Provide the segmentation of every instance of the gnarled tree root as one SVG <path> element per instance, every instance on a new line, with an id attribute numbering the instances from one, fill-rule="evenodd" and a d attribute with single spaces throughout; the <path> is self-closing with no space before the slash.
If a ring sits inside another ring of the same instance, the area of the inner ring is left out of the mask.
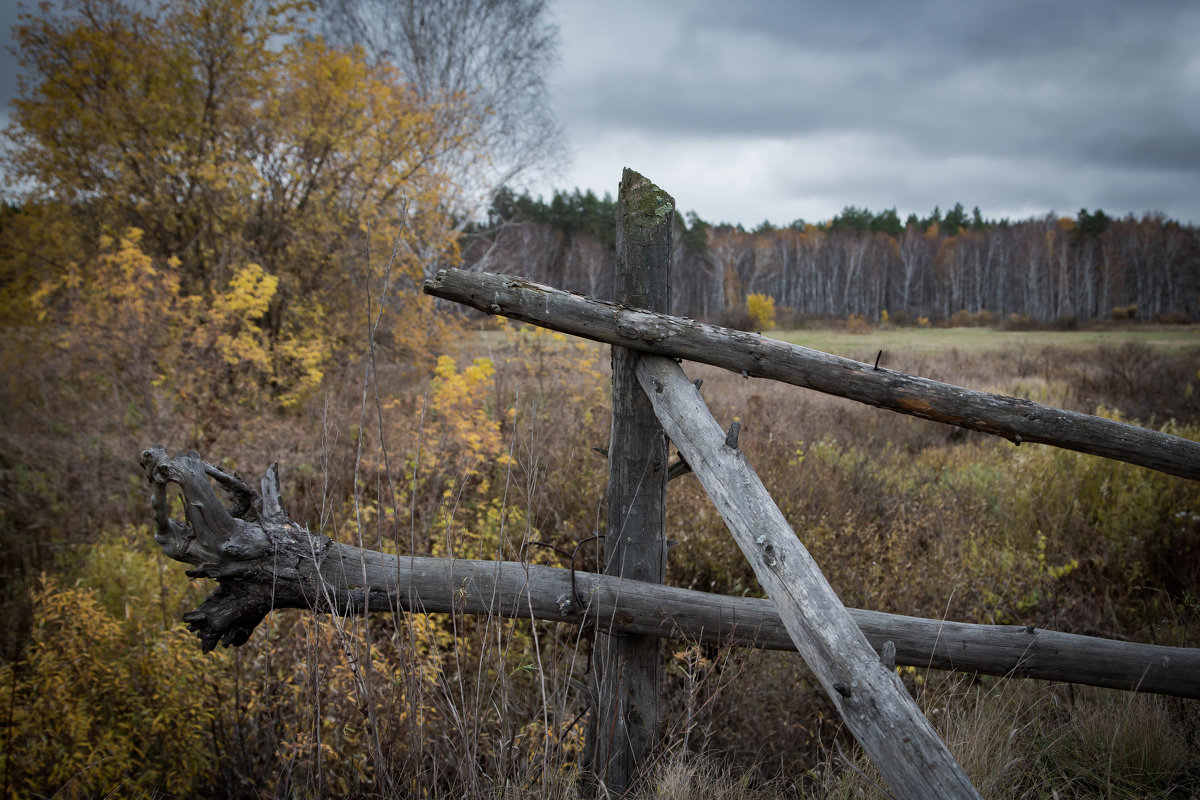
<path id="1" fill-rule="evenodd" d="M 210 651 L 219 643 L 229 646 L 242 645 L 272 608 L 299 607 L 326 611 L 344 601 L 335 589 L 320 578 L 320 564 L 334 543 L 326 536 L 316 535 L 292 521 L 279 505 L 278 471 L 274 464 L 263 478 L 261 494 L 254 491 L 239 478 L 205 462 L 194 451 L 172 458 L 159 446 L 143 451 L 140 463 L 154 488 L 155 540 L 169 557 L 196 566 L 187 572 L 190 577 L 215 579 L 220 585 L 199 608 L 183 616 L 190 630 L 200 638 L 203 651 Z M 183 495 L 186 525 L 169 518 L 166 484 L 177 483 Z M 224 506 L 214 491 L 212 479 L 220 485 L 229 499 L 229 507 Z"/>

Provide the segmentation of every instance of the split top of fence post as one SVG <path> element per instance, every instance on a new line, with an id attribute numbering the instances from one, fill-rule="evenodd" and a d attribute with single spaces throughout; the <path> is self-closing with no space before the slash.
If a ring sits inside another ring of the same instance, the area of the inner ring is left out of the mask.
<path id="1" fill-rule="evenodd" d="M 605 572 L 627 578 L 661 583 L 665 572 L 665 523 L 666 437 L 649 401 L 639 387 L 635 371 L 639 352 L 615 345 L 612 349 L 613 420 L 609 452 L 608 523 L 605 545 Z M 617 212 L 615 287 L 616 303 L 668 312 L 670 300 L 671 223 L 675 200 L 635 171 L 625 168 L 619 190 Z"/>
<path id="2" fill-rule="evenodd" d="M 609 451 L 608 513 L 604 551 L 604 573 L 625 579 L 661 583 L 665 572 L 665 513 L 668 442 L 653 410 L 639 386 L 635 371 L 638 352 L 621 347 L 612 347 L 613 419 Z M 662 673 L 661 643 L 654 636 L 602 635 L 597 640 L 598 705 L 590 732 L 593 769 L 612 794 L 619 795 L 632 785 L 657 741 Z M 674 210 L 674 199 L 644 177 L 626 167 L 620 183 L 617 207 L 615 292 L 618 303 L 668 312 L 670 299 L 671 228 Z"/>

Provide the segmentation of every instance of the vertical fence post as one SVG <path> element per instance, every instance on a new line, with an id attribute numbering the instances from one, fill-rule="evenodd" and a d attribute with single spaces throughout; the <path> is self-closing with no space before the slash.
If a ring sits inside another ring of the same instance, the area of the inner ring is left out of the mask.
<path id="1" fill-rule="evenodd" d="M 662 583 L 665 570 L 665 504 L 668 449 L 666 436 L 635 376 L 637 352 L 614 345 L 612 352 L 613 421 L 609 449 L 609 484 L 607 494 L 607 526 L 604 547 L 605 573 L 635 580 Z M 657 740 L 663 667 L 659 639 L 645 635 L 604 634 L 605 620 L 600 619 L 596 644 L 597 705 L 589 729 L 589 749 L 596 778 L 603 782 L 611 796 L 619 796 L 632 785 Z M 620 183 L 617 206 L 615 299 L 618 303 L 663 312 L 669 312 L 669 280 L 674 199 L 644 177 L 626 167 Z"/>

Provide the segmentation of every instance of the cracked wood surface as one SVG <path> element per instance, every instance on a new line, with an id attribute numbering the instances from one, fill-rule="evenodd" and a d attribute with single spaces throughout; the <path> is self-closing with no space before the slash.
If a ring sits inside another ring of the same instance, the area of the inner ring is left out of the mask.
<path id="1" fill-rule="evenodd" d="M 638 352 L 617 346 L 612 348 L 612 423 L 608 454 L 609 480 L 606 494 L 607 514 L 603 572 L 621 577 L 661 584 L 665 573 L 666 555 L 665 526 L 668 461 L 667 439 L 635 375 Z M 664 672 L 660 640 L 650 635 L 603 634 L 597 639 L 594 658 L 597 704 L 588 727 L 588 760 L 596 777 L 616 796 L 633 785 L 660 739 L 660 699 Z M 641 174 L 627 168 L 623 172 L 617 200 L 615 292 L 619 301 L 659 311 L 669 311 L 670 291 L 671 226 L 675 200 Z"/>

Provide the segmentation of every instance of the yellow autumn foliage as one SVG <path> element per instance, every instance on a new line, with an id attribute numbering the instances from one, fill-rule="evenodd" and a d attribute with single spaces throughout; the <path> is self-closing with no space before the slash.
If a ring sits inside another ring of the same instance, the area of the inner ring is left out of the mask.
<path id="1" fill-rule="evenodd" d="M 132 228 L 119 237 L 101 235 L 97 256 L 88 262 L 70 261 L 60 274 L 43 280 L 31 300 L 38 323 L 49 324 L 54 346 L 71 354 L 74 369 L 84 381 L 110 383 L 131 368 L 141 370 L 143 379 L 161 380 L 162 374 L 152 370 L 156 351 L 172 349 L 170 323 L 178 307 L 178 263 L 174 260 L 157 263 L 141 249 L 142 231 Z"/>
<path id="2" fill-rule="evenodd" d="M 11 749 L 7 767 L 18 795 L 78 798 L 105 796 L 117 790 L 133 795 L 161 789 L 177 795 L 195 794 L 210 776 L 211 761 L 215 758 L 210 729 L 212 715 L 202 688 L 212 661 L 201 655 L 182 625 L 140 637 L 131 637 L 131 628 L 103 607 L 95 590 L 77 586 L 68 588 L 47 577 L 32 598 L 35 611 L 30 648 L 22 664 L 0 666 L 0 681 L 12 691 Z"/>
<path id="3" fill-rule="evenodd" d="M 44 280 L 33 298 L 37 319 L 47 330 L 56 347 L 67 355 L 76 377 L 91 384 L 126 386 L 146 397 L 160 391 L 169 403 L 201 408 L 223 403 L 260 408 L 275 403 L 286 409 L 320 384 L 324 359 L 321 339 L 306 339 L 284 331 L 273 339 L 263 325 L 280 281 L 253 262 L 235 270 L 226 289 L 206 297 L 181 293 L 178 259 L 153 259 L 142 250 L 143 231 L 132 227 L 117 237 L 101 236 L 98 256 L 89 263 L 72 262 L 59 277 Z"/>
<path id="4" fill-rule="evenodd" d="M 325 356 L 320 338 L 303 338 L 285 330 L 272 339 L 264 323 L 279 284 L 278 277 L 268 274 L 259 264 L 249 263 L 235 272 L 225 291 L 214 294 L 208 302 L 196 295 L 184 299 L 188 313 L 182 322 L 187 328 L 186 339 L 194 351 L 193 363 L 207 353 L 214 354 L 220 362 L 201 365 L 207 379 L 218 378 L 223 366 L 242 388 L 237 401 L 243 404 L 262 404 L 265 387 L 276 387 L 274 394 L 282 408 L 292 406 L 321 383 Z M 319 319 L 321 311 L 319 307 L 310 309 L 310 313 Z"/>
<path id="5" fill-rule="evenodd" d="M 231 775 L 253 768 L 264 776 L 290 775 L 300 785 L 320 781 L 329 795 L 345 796 L 373 776 L 375 766 L 367 756 L 371 735 L 362 713 L 368 706 L 386 735 L 437 719 L 421 698 L 436 690 L 440 661 L 453 644 L 449 633 L 424 631 L 425 615 L 411 616 L 411 645 L 403 643 L 404 661 L 389 648 L 376 646 L 361 663 L 350 648 L 360 647 L 359 633 L 317 615 L 272 615 L 246 647 L 204 654 L 178 618 L 202 596 L 182 577 L 182 567 L 158 554 L 146 528 L 107 533 L 88 549 L 88 559 L 71 582 L 44 576 L 31 594 L 33 617 L 28 648 L 19 660 L 0 665 L 0 680 L 10 712 L 10 732 L 0 763 L 9 780 L 7 797 L 143 797 L 165 793 L 177 797 L 212 797 L 211 785 L 225 772 Z M 239 760 L 239 747 L 261 748 L 249 762 Z M 418 686 L 408 685 L 408 670 L 420 678 Z"/>
<path id="6" fill-rule="evenodd" d="M 503 455 L 500 434 L 501 420 L 489 412 L 489 394 L 495 370 L 492 360 L 485 358 L 476 358 L 470 365 L 459 371 L 453 357 L 443 355 L 438 357 L 431 386 L 430 408 L 435 420 L 439 425 L 440 446 L 447 455 L 454 458 L 459 468 L 467 475 L 475 475 L 484 462 L 494 461 L 501 466 L 507 462 L 507 457 Z"/>
<path id="7" fill-rule="evenodd" d="M 438 164 L 463 136 L 444 126 L 442 109 L 460 98 L 424 102 L 394 68 L 355 49 L 334 47 L 301 32 L 309 4 L 287 0 L 180 0 L 151 15 L 125 0 L 67 0 L 53 13 L 28 14 L 13 31 L 23 74 L 2 159 L 20 205 L 0 226 L 0 271 L 6 322 L 24 327 L 30 340 L 47 335 L 60 352 L 108 385 L 120 386 L 143 420 L 173 411 L 191 418 L 197 445 L 228 420 L 231 406 L 292 408 L 321 384 L 329 369 L 361 346 L 364 301 L 389 305 L 374 338 L 420 375 L 431 363 L 431 346 L 446 330 L 418 286 L 427 268 L 457 257 L 457 234 L 450 201 L 454 188 Z"/>
<path id="8" fill-rule="evenodd" d="M 776 322 L 775 298 L 764 294 L 752 293 L 747 296 L 746 301 L 747 312 L 754 328 L 760 331 L 774 329 Z"/>

